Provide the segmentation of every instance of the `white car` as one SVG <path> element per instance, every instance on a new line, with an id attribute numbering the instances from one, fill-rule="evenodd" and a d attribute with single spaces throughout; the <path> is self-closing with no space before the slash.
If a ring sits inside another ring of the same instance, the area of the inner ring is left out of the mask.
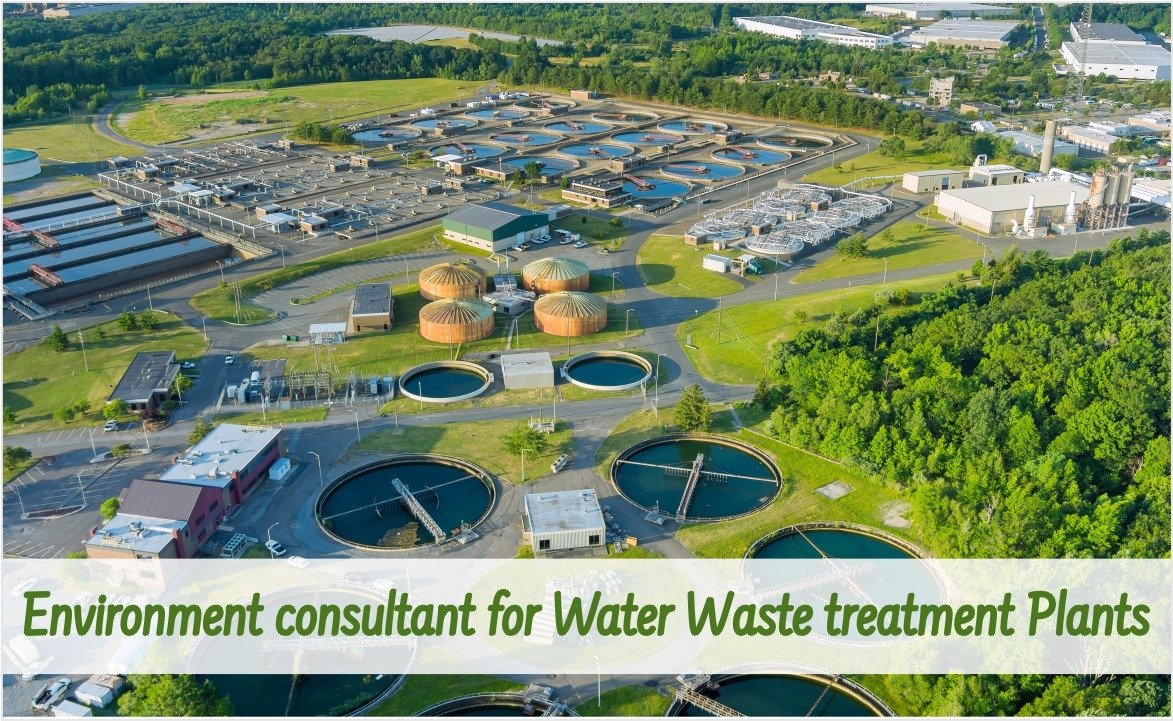
<path id="1" fill-rule="evenodd" d="M 587 242 L 581 240 L 574 243 L 574 247 L 580 249 L 588 247 L 588 243 Z"/>
<path id="2" fill-rule="evenodd" d="M 114 420 L 109 420 L 103 425 L 104 432 L 108 432 L 117 431 L 119 426 L 118 421 Z"/>
<path id="3" fill-rule="evenodd" d="M 277 540 L 270 540 L 265 543 L 266 548 L 270 553 L 272 557 L 279 557 L 285 555 L 287 551 Z"/>
<path id="4" fill-rule="evenodd" d="M 570 236 L 565 236 L 560 239 L 559 244 L 562 245 L 568 245 L 574 242 Z"/>
<path id="5" fill-rule="evenodd" d="M 186 361 L 181 364 L 181 369 L 186 370 L 191 370 L 196 368 L 196 363 L 191 361 Z"/>
<path id="6" fill-rule="evenodd" d="M 233 365 L 234 361 L 234 355 L 227 355 L 225 359 L 225 366 L 229 366 Z"/>
<path id="7" fill-rule="evenodd" d="M 29 590 L 39 582 L 39 578 L 32 577 L 23 580 L 14 585 L 11 591 L 11 595 L 15 597 L 19 597 Z"/>
<path id="8" fill-rule="evenodd" d="M 305 558 L 298 556 L 291 556 L 285 562 L 298 569 L 304 569 L 308 567 L 309 563 Z"/>

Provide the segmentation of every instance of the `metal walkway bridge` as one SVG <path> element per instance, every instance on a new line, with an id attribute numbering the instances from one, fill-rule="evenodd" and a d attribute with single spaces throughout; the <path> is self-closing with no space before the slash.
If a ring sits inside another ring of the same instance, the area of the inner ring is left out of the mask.
<path id="1" fill-rule="evenodd" d="M 423 507 L 405 484 L 399 478 L 392 479 L 392 485 L 405 503 L 409 511 L 433 536 L 436 543 L 440 543 L 447 539 L 447 535 Z"/>
<path id="2" fill-rule="evenodd" d="M 698 454 L 692 465 L 676 514 L 676 518 L 677 522 L 683 522 L 686 516 L 685 514 L 695 492 L 696 487 L 699 481 L 704 461 L 704 454 Z"/>
<path id="3" fill-rule="evenodd" d="M 676 690 L 676 698 L 683 703 L 688 703 L 717 717 L 744 717 L 744 714 L 698 692 L 694 688 L 681 687 Z"/>

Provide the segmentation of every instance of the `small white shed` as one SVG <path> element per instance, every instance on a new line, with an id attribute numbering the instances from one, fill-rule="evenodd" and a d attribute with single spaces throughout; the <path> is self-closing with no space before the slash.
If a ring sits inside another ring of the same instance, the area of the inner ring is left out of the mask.
<path id="1" fill-rule="evenodd" d="M 69 700 L 64 700 L 52 708 L 52 714 L 56 717 L 70 717 L 77 718 L 94 716 L 93 711 L 88 707 Z"/>
<path id="2" fill-rule="evenodd" d="M 528 494 L 524 497 L 523 540 L 531 544 L 535 552 L 561 550 L 597 546 L 601 546 L 605 541 L 606 526 L 596 494 L 593 489 Z"/>
<path id="3" fill-rule="evenodd" d="M 505 389 L 553 388 L 555 381 L 553 365 L 549 352 L 534 352 L 530 353 L 514 353 L 502 355 L 500 359 Z"/>
<path id="4" fill-rule="evenodd" d="M 702 267 L 707 270 L 723 273 L 729 272 L 731 263 L 731 260 L 727 257 L 715 254 L 708 254 L 703 257 Z"/>
<path id="5" fill-rule="evenodd" d="M 316 323 L 309 326 L 309 331 L 311 338 L 311 343 L 315 345 L 330 344 L 341 344 L 345 339 L 347 323 Z"/>
<path id="6" fill-rule="evenodd" d="M 268 471 L 268 476 L 270 480 L 280 481 L 287 477 L 292 468 L 289 459 L 284 457 L 276 460 L 270 467 Z"/>

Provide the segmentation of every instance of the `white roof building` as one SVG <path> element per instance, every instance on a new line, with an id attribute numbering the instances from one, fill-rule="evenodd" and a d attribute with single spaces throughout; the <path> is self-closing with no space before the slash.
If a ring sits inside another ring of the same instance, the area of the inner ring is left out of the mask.
<path id="1" fill-rule="evenodd" d="M 1090 43 L 1086 46 L 1086 61 L 1081 67 L 1079 59 L 1080 46 L 1072 42 L 1064 42 L 1061 47 L 1061 53 L 1066 62 L 1077 72 L 1082 72 L 1088 75 L 1098 75 L 1102 74 L 1122 79 L 1170 80 L 1170 52 L 1159 46 L 1147 44 L 1108 43 L 1104 42 Z"/>
<path id="2" fill-rule="evenodd" d="M 1069 28 L 1073 41 L 1077 43 L 1085 41 L 1091 43 L 1127 44 L 1140 45 L 1146 44 L 1145 39 L 1125 25 L 1118 23 L 1091 23 L 1088 27 L 1080 23 L 1071 23 Z"/>
<path id="3" fill-rule="evenodd" d="M 839 45 L 876 49 L 892 45 L 893 41 L 891 37 L 879 34 L 866 32 L 850 27 L 789 16 L 770 16 L 740 17 L 734 18 L 734 24 L 741 29 L 768 34 L 773 36 L 792 40 L 813 39 Z"/>
<path id="4" fill-rule="evenodd" d="M 222 423 L 201 441 L 179 457 L 174 465 L 160 475 L 160 480 L 181 482 L 189 484 L 223 487 L 231 483 L 233 475 L 240 473 L 251 467 L 257 459 L 267 451 L 280 434 L 280 429 L 275 428 Z"/>
<path id="5" fill-rule="evenodd" d="M 973 132 L 988 133 L 994 133 L 997 129 L 993 122 L 986 120 L 978 120 L 971 123 L 970 128 Z"/>
<path id="6" fill-rule="evenodd" d="M 923 47 L 931 43 L 950 46 L 967 46 L 988 49 L 996 49 L 1005 46 L 1008 37 L 1020 23 L 1012 21 L 957 19 L 945 19 L 909 34 L 908 39 L 913 47 Z"/>
<path id="7" fill-rule="evenodd" d="M 876 3 L 866 5 L 865 14 L 881 17 L 903 17 L 913 20 L 938 20 L 943 13 L 948 13 L 953 17 L 976 17 L 987 18 L 1012 16 L 1016 9 L 1006 7 L 976 3 Z"/>
<path id="8" fill-rule="evenodd" d="M 1044 143 L 1044 138 L 1039 135 L 1023 131 L 1007 130 L 998 133 L 999 137 L 1010 139 L 1014 144 L 1013 148 L 1015 153 L 1035 157 L 1040 157 Z M 1053 146 L 1053 156 L 1078 154 L 1078 148 L 1074 144 L 1056 139 Z"/>
<path id="9" fill-rule="evenodd" d="M 500 355 L 500 360 L 504 384 L 506 389 L 540 388 L 552 388 L 555 383 L 554 370 L 550 354 L 546 352 L 532 352 L 528 353 L 513 353 Z"/>
<path id="10" fill-rule="evenodd" d="M 606 526 L 597 496 L 593 489 L 576 490 L 526 494 L 524 502 L 523 539 L 531 543 L 535 552 L 562 550 L 603 545 L 605 541 Z"/>
<path id="11" fill-rule="evenodd" d="M 1023 223 L 1026 209 L 1032 198 L 1039 228 L 1062 219 L 1065 211 L 1073 196 L 1076 205 L 1085 201 L 1089 194 L 1089 188 L 1064 181 L 1045 181 L 1037 183 L 966 188 L 940 191 L 935 198 L 938 212 L 951 222 L 988 234 L 1006 232 Z"/>

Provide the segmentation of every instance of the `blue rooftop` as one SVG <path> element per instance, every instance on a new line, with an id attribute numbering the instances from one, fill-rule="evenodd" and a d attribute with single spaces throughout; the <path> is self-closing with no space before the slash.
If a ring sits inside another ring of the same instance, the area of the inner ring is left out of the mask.
<path id="1" fill-rule="evenodd" d="M 38 157 L 37 153 L 31 150 L 15 148 L 5 148 L 3 152 L 3 164 L 13 164 L 29 160 Z"/>

